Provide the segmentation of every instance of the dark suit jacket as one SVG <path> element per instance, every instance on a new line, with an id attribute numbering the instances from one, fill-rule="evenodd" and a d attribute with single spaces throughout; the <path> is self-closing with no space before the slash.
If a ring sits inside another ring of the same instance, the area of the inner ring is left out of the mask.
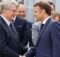
<path id="1" fill-rule="evenodd" d="M 37 57 L 60 57 L 60 23 L 56 22 L 57 21 L 52 21 L 51 18 L 49 18 L 43 28 L 39 35 L 37 43 L 35 47 L 28 52 L 27 52 L 26 56 L 29 57 L 33 57 L 35 55 Z"/>
<path id="2" fill-rule="evenodd" d="M 32 23 L 26 20 L 26 24 L 27 22 L 26 26 L 27 30 L 26 29 L 25 35 L 27 43 L 29 42 L 29 46 L 31 47 L 34 46 L 32 40 L 32 32 L 31 27 L 32 29 Z"/>
<path id="3" fill-rule="evenodd" d="M 14 23 L 16 30 L 18 31 L 20 43 L 21 45 L 26 46 L 28 42 L 28 40 L 31 47 L 33 45 L 31 35 L 31 30 L 32 24 L 29 22 L 25 20 L 18 17 L 16 17 L 16 19 Z"/>
<path id="4" fill-rule="evenodd" d="M 21 45 L 25 45 L 22 43 L 26 43 L 25 39 L 24 41 L 25 37 L 24 39 L 24 34 L 26 30 L 26 21 L 22 19 L 21 19 L 18 17 L 17 16 L 14 22 L 15 27 L 19 35 L 19 40 Z"/>
<path id="5" fill-rule="evenodd" d="M 51 18 L 49 18 L 43 28 L 41 32 L 40 33 L 36 47 L 36 57 L 60 57 L 60 23 L 56 22 L 57 21 L 52 21 Z"/>
<path id="6" fill-rule="evenodd" d="M 6 23 L 0 15 L 0 57 L 19 57 L 19 56 L 21 52 L 21 50 L 23 50 L 20 44 L 18 35 L 16 31 L 16 29 L 13 33 L 10 28 Z"/>

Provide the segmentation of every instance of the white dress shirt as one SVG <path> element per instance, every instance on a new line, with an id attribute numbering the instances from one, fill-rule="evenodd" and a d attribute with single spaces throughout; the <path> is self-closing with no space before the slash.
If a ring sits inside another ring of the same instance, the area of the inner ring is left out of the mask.
<path id="1" fill-rule="evenodd" d="M 7 24 L 9 27 L 11 22 L 7 19 L 7 18 L 2 15 L 1 16 Z"/>
<path id="2" fill-rule="evenodd" d="M 45 24 L 50 17 L 49 15 L 46 19 L 43 19 L 45 20 L 41 23 Z"/>

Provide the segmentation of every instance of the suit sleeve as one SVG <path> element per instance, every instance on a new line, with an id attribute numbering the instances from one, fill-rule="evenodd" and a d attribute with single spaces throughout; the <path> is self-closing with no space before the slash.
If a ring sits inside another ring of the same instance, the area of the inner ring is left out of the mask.
<path id="1" fill-rule="evenodd" d="M 56 22 L 54 22 L 50 28 L 50 32 L 52 43 L 52 53 L 53 57 L 60 57 L 60 24 Z"/>
<path id="2" fill-rule="evenodd" d="M 35 55 L 35 47 L 31 47 L 29 51 L 25 53 L 25 56 L 28 57 L 34 57 Z"/>
<path id="3" fill-rule="evenodd" d="M 27 31 L 28 29 L 28 36 L 29 40 L 27 41 L 29 41 L 29 45 L 30 47 L 34 46 L 32 39 L 32 23 L 29 23 L 28 26 Z M 30 27 L 29 28 L 29 26 L 30 26 Z"/>
<path id="4" fill-rule="evenodd" d="M 23 33 L 23 39 L 21 43 L 21 45 L 26 46 L 28 42 L 27 34 L 27 30 L 26 26 L 27 24 L 26 20 L 23 20 L 24 26 L 23 25 L 23 30 L 22 35 Z"/>
<path id="5" fill-rule="evenodd" d="M 4 38 L 6 38 L 4 30 L 0 27 L 0 54 L 1 56 L 12 57 L 19 57 L 19 55 L 15 52 L 10 49 L 6 44 L 6 39 Z"/>

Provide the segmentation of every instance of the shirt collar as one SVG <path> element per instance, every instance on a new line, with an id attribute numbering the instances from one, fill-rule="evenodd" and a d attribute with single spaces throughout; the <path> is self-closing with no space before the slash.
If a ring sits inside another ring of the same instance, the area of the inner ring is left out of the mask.
<path id="1" fill-rule="evenodd" d="M 42 23 L 45 24 L 50 17 L 49 15 Z"/>
<path id="2" fill-rule="evenodd" d="M 5 16 L 1 15 L 1 16 L 7 24 L 9 27 L 10 23 L 10 22 Z"/>
<path id="3" fill-rule="evenodd" d="M 16 19 L 16 15 L 13 19 L 14 22 Z"/>

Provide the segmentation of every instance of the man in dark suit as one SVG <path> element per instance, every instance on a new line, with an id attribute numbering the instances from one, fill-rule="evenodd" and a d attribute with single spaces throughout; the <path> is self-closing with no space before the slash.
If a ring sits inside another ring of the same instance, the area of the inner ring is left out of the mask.
<path id="1" fill-rule="evenodd" d="M 51 17 L 49 17 L 51 14 L 51 9 L 49 4 L 41 2 L 38 3 L 38 8 L 39 8 L 41 12 L 40 11 L 40 16 L 41 18 L 40 18 L 42 22 L 42 24 L 44 24 L 43 28 L 42 29 L 39 34 L 38 40 L 36 46 L 36 57 L 60 57 L 60 53 L 59 55 L 60 51 L 60 30 L 59 32 L 60 28 L 60 24 L 58 22 L 54 21 L 53 22 Z M 36 6 L 36 5 L 35 4 L 35 6 Z M 41 17 L 41 16 L 42 16 L 43 17 Z"/>
<path id="2" fill-rule="evenodd" d="M 52 20 L 50 16 L 51 14 L 51 8 L 49 4 L 43 2 L 39 2 L 34 5 L 34 12 L 34 13 L 36 17 L 40 19 L 42 23 L 41 28 L 42 28 L 40 31 L 38 38 L 37 43 L 35 47 L 35 57 L 60 57 L 60 23 L 57 22 Z M 32 54 L 32 50 L 29 51 L 31 52 L 27 54 L 26 57 L 33 57 L 34 54 Z M 42 27 L 43 24 L 45 26 Z M 28 56 L 28 54 L 30 55 L 32 56 Z M 36 10 L 37 8 L 37 11 L 35 11 Z M 23 57 L 25 57 L 24 55 Z"/>
<path id="3" fill-rule="evenodd" d="M 26 29 L 26 21 L 21 18 L 17 17 L 16 16 L 14 23 L 16 29 L 19 35 L 19 38 L 20 44 L 25 46 L 26 44 L 25 38 L 24 37 Z M 24 43 L 24 44 L 23 45 L 23 43 Z"/>
<path id="4" fill-rule="evenodd" d="M 27 46 L 27 45 L 29 41 L 29 45 L 30 47 L 33 46 L 31 34 L 32 23 L 26 20 L 25 21 L 26 14 L 26 10 L 23 4 L 19 4 L 17 11 L 17 16 L 19 16 L 15 18 L 15 20 L 14 24 L 16 28 L 16 29 L 18 32 L 21 45 Z"/>
<path id="5" fill-rule="evenodd" d="M 32 23 L 26 20 L 27 24 L 26 23 L 27 32 L 26 30 L 27 34 L 25 33 L 28 40 L 29 45 L 30 47 L 34 46 L 32 40 L 32 32 L 31 27 L 32 29 Z"/>
<path id="6" fill-rule="evenodd" d="M 24 47 L 20 45 L 18 33 L 17 33 L 13 24 L 12 25 L 12 21 L 15 15 L 17 9 L 17 5 L 13 0 L 12 2 L 4 3 L 3 6 L 3 11 L 0 17 L 0 57 L 21 57 L 18 55 L 21 55 L 21 52 L 26 49 L 22 48 Z"/>

